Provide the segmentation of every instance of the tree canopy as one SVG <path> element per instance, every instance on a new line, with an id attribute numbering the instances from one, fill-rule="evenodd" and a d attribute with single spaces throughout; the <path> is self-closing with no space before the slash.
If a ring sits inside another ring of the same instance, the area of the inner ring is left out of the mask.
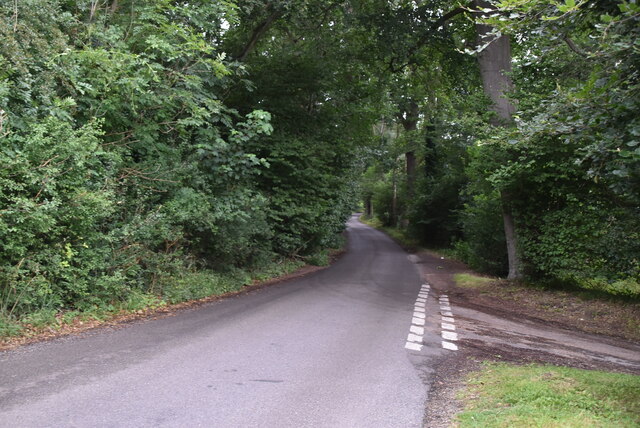
<path id="1" fill-rule="evenodd" d="M 0 254 L 0 315 L 8 320 L 42 310 L 75 310 L 116 305 L 137 298 L 176 300 L 199 294 L 204 275 L 233 275 L 287 258 L 307 260 L 338 243 L 346 218 L 359 204 L 387 225 L 402 227 L 428 245 L 451 248 L 474 268 L 501 275 L 508 272 L 507 243 L 512 242 L 523 277 L 632 295 L 640 292 L 640 231 L 639 6 L 635 0 L 532 1 L 504 0 L 462 2 L 385 0 L 240 0 L 236 1 L 118 0 L 23 0 L 0 2 Z M 499 81 L 499 92 L 491 93 L 486 79 L 490 71 Z M 500 103 L 509 106 L 507 121 L 497 121 Z M 500 49 L 501 63 L 489 54 Z"/>

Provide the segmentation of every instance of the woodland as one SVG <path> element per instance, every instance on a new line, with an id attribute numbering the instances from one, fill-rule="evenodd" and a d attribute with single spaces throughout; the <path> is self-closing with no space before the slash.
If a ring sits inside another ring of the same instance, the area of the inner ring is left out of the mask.
<path id="1" fill-rule="evenodd" d="M 480 272 L 559 287 L 578 287 L 619 296 L 640 297 L 640 6 L 635 0 L 431 0 L 0 0 L 0 334 L 15 334 L 21 324 L 101 310 L 140 309 L 226 292 L 255 278 L 303 263 L 326 263 L 328 249 L 344 245 L 341 233 L 350 214 L 360 209 L 386 227 L 399 228 L 428 247 L 444 249 Z"/>

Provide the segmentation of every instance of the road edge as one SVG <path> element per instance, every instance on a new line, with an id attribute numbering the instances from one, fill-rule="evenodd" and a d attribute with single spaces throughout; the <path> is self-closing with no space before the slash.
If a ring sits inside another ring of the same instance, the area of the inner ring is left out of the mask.
<path id="1" fill-rule="evenodd" d="M 343 247 L 329 252 L 329 264 L 322 266 L 306 264 L 291 273 L 260 281 L 256 280 L 252 283 L 232 292 L 211 295 L 203 298 L 186 301 L 154 308 L 149 308 L 133 312 L 121 312 L 103 320 L 91 320 L 72 325 L 68 325 L 60 329 L 52 327 L 45 327 L 42 332 L 29 336 L 20 336 L 0 338 L 0 353 L 11 351 L 26 346 L 79 335 L 106 328 L 124 328 L 135 323 L 155 320 L 177 315 L 182 312 L 199 308 L 214 302 L 243 295 L 285 282 L 307 276 L 328 268 L 335 264 L 347 251 L 348 241 L 348 236 Z"/>

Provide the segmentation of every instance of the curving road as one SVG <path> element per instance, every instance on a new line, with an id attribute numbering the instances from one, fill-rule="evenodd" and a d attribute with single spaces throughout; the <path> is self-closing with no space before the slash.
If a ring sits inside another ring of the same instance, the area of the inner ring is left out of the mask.
<path id="1" fill-rule="evenodd" d="M 214 303 L 167 318 L 135 324 L 120 330 L 101 329 L 91 334 L 39 344 L 0 354 L 0 427 L 297 427 L 421 427 L 433 362 L 444 353 L 436 329 L 428 327 L 438 322 L 428 316 L 422 351 L 404 349 L 420 284 L 418 272 L 404 251 L 383 234 L 364 225 L 354 217 L 348 223 L 349 249 L 336 264 L 315 274 Z M 426 301 L 427 313 L 438 313 L 434 299 Z"/>

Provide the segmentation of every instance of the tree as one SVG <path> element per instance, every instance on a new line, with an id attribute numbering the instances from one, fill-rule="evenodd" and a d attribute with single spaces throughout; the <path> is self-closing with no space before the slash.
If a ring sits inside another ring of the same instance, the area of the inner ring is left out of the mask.
<path id="1" fill-rule="evenodd" d="M 510 126 L 514 122 L 512 117 L 516 110 L 514 104 L 508 97 L 508 93 L 513 90 L 513 84 L 510 77 L 511 67 L 511 49 L 509 37 L 504 35 L 496 34 L 495 29 L 485 23 L 479 22 L 475 24 L 478 37 L 478 42 L 481 47 L 478 57 L 478 61 L 484 89 L 486 94 L 493 102 L 492 108 L 497 115 L 492 119 L 492 123 L 497 126 Z M 501 194 L 503 219 L 509 265 L 508 279 L 516 279 L 522 276 L 521 262 L 517 246 L 517 238 L 516 227 L 511 206 L 512 198 L 508 190 L 502 190 Z M 475 0 L 475 7 L 480 10 L 495 10 L 493 4 L 485 0 Z"/>

